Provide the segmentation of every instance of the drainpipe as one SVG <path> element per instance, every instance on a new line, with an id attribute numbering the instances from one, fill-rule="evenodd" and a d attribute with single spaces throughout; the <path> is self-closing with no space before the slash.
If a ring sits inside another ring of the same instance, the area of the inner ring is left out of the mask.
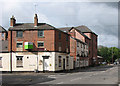
<path id="1" fill-rule="evenodd" d="M 10 73 L 12 73 L 12 30 L 11 32 L 10 36 L 11 34 L 10 39 Z"/>

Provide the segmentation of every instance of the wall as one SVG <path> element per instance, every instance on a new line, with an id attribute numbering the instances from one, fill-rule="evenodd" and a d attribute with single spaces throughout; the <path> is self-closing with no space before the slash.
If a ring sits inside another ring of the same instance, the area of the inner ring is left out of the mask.
<path id="1" fill-rule="evenodd" d="M 63 59 L 65 59 L 65 68 L 66 70 L 73 69 L 73 57 L 69 57 L 71 56 L 68 54 L 60 53 L 56 53 L 55 56 L 55 71 L 59 71 L 63 70 Z M 59 56 L 61 56 L 61 63 L 62 63 L 60 68 L 59 66 Z M 69 66 L 67 66 L 66 61 L 67 63 L 66 56 L 69 56 L 68 62 L 69 60 Z"/>
<path id="2" fill-rule="evenodd" d="M 66 52 L 66 46 L 68 46 L 68 54 L 70 51 L 70 36 L 69 35 L 58 30 L 55 30 L 55 51 L 59 51 L 59 42 L 61 42 L 62 46 L 61 45 L 61 50 L 62 52 Z M 59 39 L 59 31 L 61 34 L 61 39 Z M 68 36 L 68 41 L 66 41 L 66 36 Z"/>
<path id="3" fill-rule="evenodd" d="M 0 68 L 0 71 L 10 71 L 10 53 L 0 53 L 0 57 L 2 57 L 2 68 Z"/>
<path id="4" fill-rule="evenodd" d="M 7 35 L 6 32 L 4 32 L 0 33 L 0 40 L 6 40 L 7 39 Z M 5 35 L 3 36 L 5 37 L 2 37 L 2 33 Z"/>
<path id="5" fill-rule="evenodd" d="M 23 41 L 23 47 L 22 51 L 28 51 L 24 49 L 24 42 L 33 42 L 34 46 L 34 49 L 30 50 L 33 51 L 39 51 L 39 48 L 37 48 L 37 41 L 44 41 L 44 48 L 46 48 L 48 52 L 49 51 L 54 51 L 55 50 L 54 41 L 55 37 L 54 39 L 55 35 L 54 36 L 55 32 L 54 30 L 44 30 L 44 37 L 40 38 L 38 36 L 38 31 L 36 30 L 32 30 L 34 31 L 24 31 L 23 33 L 23 37 L 21 38 L 16 38 L 16 31 L 12 31 L 12 48 L 13 51 L 17 51 L 16 46 L 16 42 L 19 41 Z M 11 38 L 11 33 L 9 30 L 8 33 L 8 37 L 9 43 L 9 47 L 8 47 L 10 51 L 10 46 L 11 42 L 10 44 Z"/>

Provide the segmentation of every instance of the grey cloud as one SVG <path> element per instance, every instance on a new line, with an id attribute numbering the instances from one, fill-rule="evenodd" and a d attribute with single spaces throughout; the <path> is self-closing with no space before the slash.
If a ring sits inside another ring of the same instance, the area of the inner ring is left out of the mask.
<path id="1" fill-rule="evenodd" d="M 116 42 L 111 42 L 112 43 L 111 45 L 110 42 L 111 41 L 113 40 L 113 38 L 117 40 L 118 38 L 118 24 L 117 26 L 118 20 L 118 8 L 117 3 L 111 2 L 106 3 L 108 2 L 102 3 L 91 3 L 85 2 L 87 3 L 79 2 L 38 2 L 37 5 L 37 13 L 39 17 L 39 22 L 45 22 L 57 27 L 65 27 L 67 23 L 67 26 L 74 26 L 85 25 L 87 26 L 97 34 L 98 34 L 99 38 L 98 44 L 100 44 L 112 46 L 113 43 L 114 45 L 115 43 L 117 47 L 117 45 Z M 8 10 L 5 9 L 2 14 L 3 14 L 2 19 L 3 19 L 3 23 L 2 25 L 7 28 L 8 28 L 9 24 L 9 18 L 14 14 L 18 22 L 33 22 L 33 18 L 35 11 L 34 3 L 32 2 L 26 2 L 24 3 L 16 3 L 15 7 L 13 7 Z M 110 38 L 109 39 L 105 36 L 110 36 Z M 105 39 L 107 38 L 107 42 Z"/>

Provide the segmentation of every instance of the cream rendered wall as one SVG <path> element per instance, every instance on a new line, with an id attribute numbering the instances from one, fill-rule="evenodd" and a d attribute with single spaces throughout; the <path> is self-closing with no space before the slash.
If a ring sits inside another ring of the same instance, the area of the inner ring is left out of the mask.
<path id="1" fill-rule="evenodd" d="M 0 71 L 10 71 L 10 53 L 0 53 L 0 57 L 2 57 L 2 68 L 0 68 Z"/>
<path id="2" fill-rule="evenodd" d="M 43 57 L 41 56 L 49 56 L 49 71 L 55 71 L 55 52 L 39 52 L 38 55 L 39 56 L 38 61 L 38 69 L 39 71 L 43 71 Z"/>
<path id="3" fill-rule="evenodd" d="M 73 57 L 71 58 L 69 54 L 61 53 L 55 53 L 55 71 L 58 71 L 63 70 L 63 59 L 65 59 L 65 69 L 68 70 L 73 68 Z M 67 66 L 66 61 L 67 63 L 66 56 L 69 56 L 69 66 Z M 61 67 L 59 67 L 59 56 L 61 56 Z"/>
<path id="4" fill-rule="evenodd" d="M 37 69 L 37 54 L 35 54 L 28 52 L 21 52 L 23 53 L 17 52 L 19 53 L 13 53 L 12 56 L 12 70 L 15 71 L 35 71 L 33 70 Z M 16 67 L 16 56 L 23 56 L 23 67 Z M 28 57 L 28 58 L 27 59 L 27 57 Z"/>
<path id="5" fill-rule="evenodd" d="M 43 71 L 43 57 L 41 56 L 49 56 L 49 71 L 55 71 L 55 65 L 54 67 L 55 61 L 55 52 L 37 52 L 35 53 L 26 52 L 22 53 L 14 53 L 13 56 L 13 71 L 35 71 L 33 70 L 38 69 L 38 71 Z M 23 56 L 23 68 L 17 68 L 16 65 L 16 56 Z"/>

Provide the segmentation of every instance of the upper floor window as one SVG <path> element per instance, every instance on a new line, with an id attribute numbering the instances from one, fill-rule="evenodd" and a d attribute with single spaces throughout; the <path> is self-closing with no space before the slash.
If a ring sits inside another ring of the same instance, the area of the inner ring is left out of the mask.
<path id="1" fill-rule="evenodd" d="M 61 32 L 59 32 L 59 39 L 61 39 Z"/>
<path id="2" fill-rule="evenodd" d="M 66 37 L 66 41 L 68 41 L 69 36 L 67 34 Z"/>
<path id="3" fill-rule="evenodd" d="M 44 47 L 44 42 L 43 41 L 39 41 L 38 44 L 38 48 L 43 47 Z"/>
<path id="4" fill-rule="evenodd" d="M 4 33 L 2 33 L 1 36 L 4 37 Z"/>
<path id="5" fill-rule="evenodd" d="M 16 47 L 18 48 L 22 48 L 23 46 L 23 42 L 17 42 Z"/>
<path id="6" fill-rule="evenodd" d="M 38 37 L 43 37 L 44 35 L 44 30 L 38 30 Z"/>
<path id="7" fill-rule="evenodd" d="M 23 31 L 16 31 L 16 37 L 22 38 L 23 36 Z"/>

